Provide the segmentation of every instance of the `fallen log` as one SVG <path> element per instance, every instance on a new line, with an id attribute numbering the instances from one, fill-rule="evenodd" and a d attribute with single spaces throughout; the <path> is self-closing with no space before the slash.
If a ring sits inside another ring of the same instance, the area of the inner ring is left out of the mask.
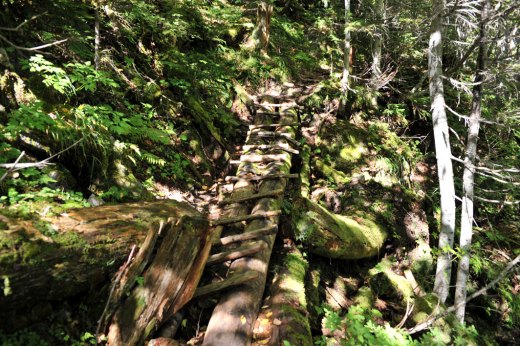
<path id="1" fill-rule="evenodd" d="M 350 216 L 346 216 L 332 213 L 327 210 L 318 204 L 306 198 L 296 198 L 293 203 L 292 223 L 296 233 L 296 237 L 302 241 L 308 248 L 310 252 L 329 258 L 344 259 L 358 259 L 371 257 L 377 255 L 387 237 L 387 233 L 385 229 L 375 221 L 369 213 L 364 213 L 360 211 Z"/>
<path id="2" fill-rule="evenodd" d="M 286 340 L 291 345 L 312 346 L 313 342 L 308 316 L 307 305 L 305 290 L 305 277 L 308 267 L 308 263 L 293 243 L 288 249 L 284 247 L 282 264 L 279 268 L 270 287 L 268 298 L 262 305 L 262 309 L 256 321 L 253 333 L 254 345 L 270 345 L 274 346 L 283 345 Z"/>
<path id="3" fill-rule="evenodd" d="M 243 245 L 235 249 L 230 250 L 223 252 L 211 255 L 205 264 L 209 266 L 214 264 L 236 259 L 240 258 L 257 253 L 266 247 L 265 242 L 261 241 L 256 241 L 248 244 Z"/>
<path id="4" fill-rule="evenodd" d="M 272 226 L 264 227 L 250 232 L 244 233 L 228 236 L 215 240 L 213 244 L 225 245 L 223 246 L 236 242 L 255 239 L 261 236 L 267 235 L 272 233 L 276 233 L 278 228 L 277 224 Z"/>
<path id="5" fill-rule="evenodd" d="M 193 298 L 205 295 L 224 290 L 224 289 L 245 283 L 258 277 L 258 273 L 252 272 L 250 273 L 245 273 L 231 276 L 221 281 L 212 283 L 201 287 L 197 288 Z"/>
<path id="6" fill-rule="evenodd" d="M 117 309 L 103 320 L 109 321 L 106 327 L 102 325 L 100 331 L 108 331 L 108 345 L 142 345 L 161 325 L 165 321 L 172 316 L 186 303 L 192 298 L 206 264 L 212 244 L 208 220 L 203 217 L 188 217 L 184 216 L 179 219 L 169 219 L 161 229 L 161 240 L 157 250 L 146 269 L 142 272 L 128 270 L 122 275 L 134 285 L 129 292 L 118 290 L 121 294 L 111 298 L 114 302 L 122 301 Z"/>
<path id="7" fill-rule="evenodd" d="M 284 193 L 284 189 L 279 189 L 277 190 L 269 191 L 262 193 L 252 194 L 248 196 L 245 196 L 229 198 L 223 200 L 218 203 L 222 205 L 245 202 L 249 201 L 263 198 L 268 197 L 275 197 Z"/>
<path id="8" fill-rule="evenodd" d="M 165 222 L 170 217 L 178 219 L 184 216 L 199 218 L 201 214 L 189 205 L 174 201 L 156 201 L 114 205 L 70 210 L 60 216 L 38 220 L 20 220 L 0 215 L 0 271 L 3 283 L 8 283 L 10 294 L 0 296 L 0 329 L 8 332 L 21 328 L 48 315 L 52 310 L 52 304 L 83 293 L 99 291 L 102 286 L 106 284 L 117 269 L 128 257 L 133 247 L 142 244 L 150 228 L 158 226 L 161 221 Z"/>

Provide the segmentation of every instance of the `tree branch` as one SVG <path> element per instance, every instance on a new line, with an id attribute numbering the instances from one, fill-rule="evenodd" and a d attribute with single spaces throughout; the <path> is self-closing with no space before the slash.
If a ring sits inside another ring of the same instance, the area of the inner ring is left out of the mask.
<path id="1" fill-rule="evenodd" d="M 41 16 L 45 15 L 49 12 L 47 11 L 46 11 L 42 13 L 34 16 L 29 19 L 27 19 L 17 26 L 18 27 L 12 28 L 4 27 L 0 27 L 0 30 L 5 31 L 9 31 L 14 32 L 18 31 L 25 25 Z"/>
<path id="2" fill-rule="evenodd" d="M 486 293 L 491 288 L 496 285 L 499 281 L 505 277 L 510 270 L 520 262 L 520 254 L 514 260 L 510 261 L 504 269 L 500 273 L 497 277 L 488 284 L 471 295 L 463 302 L 457 305 L 452 306 L 440 313 L 434 316 L 419 324 L 414 327 L 407 330 L 408 334 L 414 334 L 418 332 L 422 331 L 431 327 L 435 321 L 453 312 L 460 306 L 467 303 L 477 297 Z"/>
<path id="3" fill-rule="evenodd" d="M 66 42 L 69 39 L 64 39 L 34 47 L 28 48 L 19 46 L 8 40 L 5 36 L 1 35 L 0 34 L 0 39 L 7 43 L 9 45 L 18 50 L 25 51 L 36 51 Z"/>

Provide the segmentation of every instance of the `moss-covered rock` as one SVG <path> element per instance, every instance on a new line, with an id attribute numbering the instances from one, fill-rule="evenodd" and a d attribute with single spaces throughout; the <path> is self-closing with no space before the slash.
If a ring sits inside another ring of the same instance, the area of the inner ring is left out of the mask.
<path id="1" fill-rule="evenodd" d="M 305 198 L 298 198 L 293 205 L 293 216 L 292 221 L 296 234 L 296 238 L 302 241 L 308 248 L 310 252 L 330 258 L 343 259 L 360 259 L 374 256 L 378 254 L 387 236 L 386 230 L 374 220 L 372 216 L 366 213 L 358 212 L 351 216 L 345 216 L 332 213 L 321 206 Z"/>

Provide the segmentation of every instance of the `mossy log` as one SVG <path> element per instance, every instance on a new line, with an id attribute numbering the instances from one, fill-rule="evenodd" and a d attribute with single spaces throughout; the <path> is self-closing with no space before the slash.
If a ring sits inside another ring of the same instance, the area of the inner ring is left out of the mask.
<path id="1" fill-rule="evenodd" d="M 305 292 L 305 278 L 308 267 L 308 263 L 295 245 L 291 245 L 290 248 L 284 248 L 284 256 L 282 260 L 282 264 L 279 268 L 271 285 L 269 294 L 256 321 L 253 337 L 254 338 L 253 345 L 282 345 L 286 340 L 292 345 L 313 345 L 307 309 L 307 302 Z"/>
<path id="2" fill-rule="evenodd" d="M 183 216 L 197 218 L 202 215 L 188 205 L 173 201 L 156 201 L 87 208 L 72 210 L 58 217 L 41 220 L 23 221 L 0 215 L 0 270 L 4 294 L 0 294 L 0 329 L 11 331 L 25 326 L 47 314 L 53 302 L 58 302 L 85 292 L 98 290 L 128 257 L 132 248 L 142 243 L 146 236 L 148 229 L 170 218 L 179 219 Z"/>
<path id="3" fill-rule="evenodd" d="M 414 298 L 414 293 L 413 288 L 408 280 L 403 276 L 399 275 L 392 270 L 392 264 L 389 258 L 385 258 L 373 268 L 369 272 L 369 280 L 370 286 L 375 294 L 378 296 L 382 296 L 401 300 L 402 304 L 406 307 L 406 302 Z"/>
<path id="4" fill-rule="evenodd" d="M 293 215 L 292 220 L 296 235 L 308 248 L 310 252 L 329 258 L 342 259 L 358 259 L 371 257 L 378 254 L 387 236 L 386 230 L 374 220 L 372 216 L 366 213 L 359 212 L 355 215 L 349 216 L 338 215 L 330 212 L 323 207 L 306 198 L 297 198 L 293 204 Z"/>

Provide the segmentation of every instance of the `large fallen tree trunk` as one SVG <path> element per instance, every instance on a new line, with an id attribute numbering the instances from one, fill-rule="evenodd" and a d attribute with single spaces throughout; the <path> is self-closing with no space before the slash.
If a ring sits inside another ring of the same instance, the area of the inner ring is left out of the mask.
<path id="1" fill-rule="evenodd" d="M 88 291 L 98 290 L 128 257 L 133 247 L 141 244 L 145 238 L 149 229 L 171 218 L 179 220 L 183 217 L 200 218 L 201 214 L 188 205 L 173 201 L 142 202 L 80 209 L 67 212 L 61 216 L 44 220 L 23 221 L 0 215 L 0 276 L 4 294 L 0 294 L 0 330 L 11 331 L 23 327 L 47 315 L 52 308 L 52 304 Z"/>
<path id="2" fill-rule="evenodd" d="M 347 216 L 331 213 L 323 207 L 306 198 L 299 198 L 294 201 L 292 217 L 293 227 L 296 231 L 296 238 L 302 241 L 308 248 L 310 252 L 330 258 L 343 259 L 358 259 L 370 257 L 377 255 L 383 244 L 387 236 L 386 230 L 381 226 L 367 213 L 363 213 L 359 212 L 359 215 Z"/>

